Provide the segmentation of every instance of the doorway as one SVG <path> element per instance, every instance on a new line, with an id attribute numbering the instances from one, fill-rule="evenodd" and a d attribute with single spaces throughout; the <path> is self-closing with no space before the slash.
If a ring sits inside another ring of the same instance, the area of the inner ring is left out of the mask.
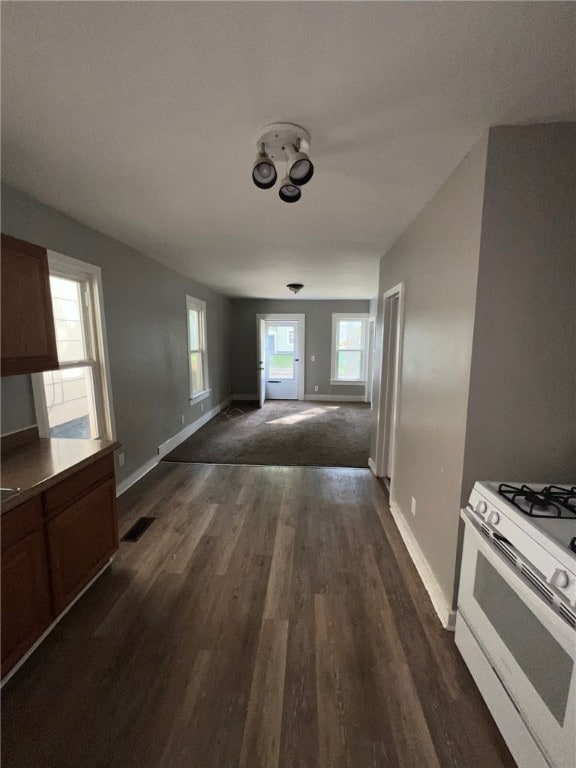
<path id="1" fill-rule="evenodd" d="M 380 398 L 378 405 L 376 467 L 377 476 L 383 477 L 389 485 L 391 500 L 394 496 L 394 469 L 396 454 L 396 437 L 398 416 L 403 330 L 404 296 L 404 284 L 402 283 L 387 291 L 383 297 L 384 308 Z"/>
<path id="2" fill-rule="evenodd" d="M 261 408 L 265 400 L 293 400 L 304 399 L 304 338 L 305 326 L 304 315 L 257 315 L 258 351 L 258 397 Z"/>

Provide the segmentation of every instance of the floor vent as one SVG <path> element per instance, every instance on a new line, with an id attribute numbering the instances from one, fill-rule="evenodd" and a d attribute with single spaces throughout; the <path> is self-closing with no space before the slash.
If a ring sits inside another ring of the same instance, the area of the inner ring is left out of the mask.
<path id="1" fill-rule="evenodd" d="M 151 525 L 155 520 L 157 518 L 151 517 L 140 517 L 136 522 L 121 539 L 122 541 L 135 542 L 139 540 L 139 539 Z"/>

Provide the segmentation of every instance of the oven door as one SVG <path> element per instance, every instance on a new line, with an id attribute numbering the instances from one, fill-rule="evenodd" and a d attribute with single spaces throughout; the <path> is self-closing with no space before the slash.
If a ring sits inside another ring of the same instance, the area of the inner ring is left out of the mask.
<path id="1" fill-rule="evenodd" d="M 574 768 L 576 751 L 576 695 L 575 686 L 576 631 L 557 614 L 516 567 L 512 565 L 481 530 L 471 511 L 465 510 L 462 515 L 466 523 L 458 604 L 459 610 L 543 753 L 554 768 Z"/>

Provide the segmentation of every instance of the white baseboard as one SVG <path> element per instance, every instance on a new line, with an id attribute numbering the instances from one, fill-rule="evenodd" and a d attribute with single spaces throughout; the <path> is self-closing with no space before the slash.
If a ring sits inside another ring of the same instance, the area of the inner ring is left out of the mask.
<path id="1" fill-rule="evenodd" d="M 145 463 L 127 477 L 118 483 L 116 487 L 116 496 L 118 497 L 122 494 L 156 466 L 160 462 L 160 457 L 156 456 Z"/>
<path id="2" fill-rule="evenodd" d="M 227 406 L 233 399 L 232 395 L 206 413 L 200 418 L 188 425 L 182 430 L 158 447 L 158 455 L 152 458 L 136 470 L 123 480 L 117 484 L 116 493 L 117 497 L 121 495 L 157 465 L 164 456 L 197 431 Z"/>
<path id="3" fill-rule="evenodd" d="M 232 397 L 230 396 L 200 417 L 163 443 L 158 448 L 159 459 L 161 459 L 185 440 L 197 431 L 215 416 L 223 410 L 232 401 Z"/>
<path id="4" fill-rule="evenodd" d="M 323 394 L 306 394 L 303 398 L 299 398 L 300 401 L 323 401 L 346 402 L 365 402 L 364 395 L 345 395 Z M 232 397 L 233 400 L 256 401 L 259 399 L 258 395 L 252 394 L 234 394 Z"/>
<path id="5" fill-rule="evenodd" d="M 303 399 L 306 401 L 322 401 L 345 402 L 364 402 L 364 395 L 345 395 L 323 394 L 306 394 Z"/>
<path id="6" fill-rule="evenodd" d="M 429 595 L 434 608 L 443 626 L 447 629 L 454 631 L 456 617 L 456 613 L 446 599 L 436 578 L 414 535 L 399 508 L 394 502 L 390 502 L 390 511 L 405 545 L 412 559 L 420 577 Z"/>
<path id="7" fill-rule="evenodd" d="M 370 457 L 368 460 L 368 466 L 376 477 L 378 476 L 377 473 L 375 461 Z"/>

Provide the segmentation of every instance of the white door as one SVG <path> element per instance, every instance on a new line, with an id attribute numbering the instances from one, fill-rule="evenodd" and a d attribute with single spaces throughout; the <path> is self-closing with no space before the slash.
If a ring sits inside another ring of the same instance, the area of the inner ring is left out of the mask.
<path id="1" fill-rule="evenodd" d="M 259 407 L 262 408 L 266 397 L 266 370 L 265 366 L 266 354 L 266 322 L 262 319 L 258 319 L 258 362 L 257 366 L 258 386 L 258 393 Z"/>
<path id="2" fill-rule="evenodd" d="M 299 325 L 297 321 L 275 321 L 266 320 L 265 325 L 265 399 L 298 399 L 299 335 L 298 331 Z"/>

